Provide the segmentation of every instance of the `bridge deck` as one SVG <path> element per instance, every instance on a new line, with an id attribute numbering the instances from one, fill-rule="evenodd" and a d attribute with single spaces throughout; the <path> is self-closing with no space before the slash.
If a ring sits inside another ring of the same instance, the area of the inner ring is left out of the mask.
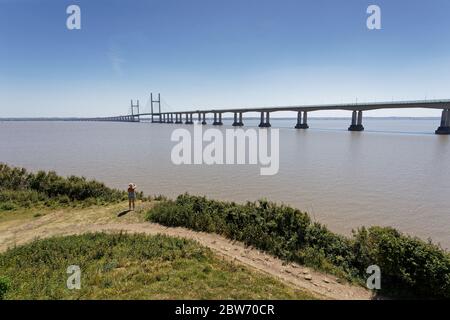
<path id="1" fill-rule="evenodd" d="M 385 102 L 364 103 L 344 104 L 305 105 L 285 106 L 259 107 L 225 108 L 206 109 L 162 112 L 160 114 L 173 114 L 196 113 L 200 112 L 203 113 L 212 113 L 257 112 L 295 111 L 304 111 L 335 110 L 360 111 L 383 109 L 397 109 L 416 108 L 439 109 L 447 109 L 450 105 L 450 100 L 421 100 L 417 101 Z M 151 116 L 151 113 L 141 113 L 140 116 Z M 159 115 L 159 113 L 153 113 L 153 115 Z"/>

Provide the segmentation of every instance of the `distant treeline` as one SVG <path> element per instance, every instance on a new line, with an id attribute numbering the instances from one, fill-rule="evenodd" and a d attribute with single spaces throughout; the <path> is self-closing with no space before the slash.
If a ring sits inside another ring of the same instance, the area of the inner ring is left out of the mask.
<path id="1" fill-rule="evenodd" d="M 242 204 L 210 200 L 202 197 L 185 194 L 180 196 L 175 200 L 163 200 L 148 212 L 146 219 L 169 226 L 181 226 L 200 231 L 217 233 L 263 250 L 288 261 L 293 261 L 364 284 L 369 275 L 365 272 L 370 265 L 378 265 L 381 270 L 381 294 L 395 296 L 431 298 L 450 298 L 450 254 L 438 246 L 403 234 L 393 228 L 381 227 L 362 228 L 354 232 L 353 237 L 349 238 L 331 232 L 324 226 L 311 220 L 308 214 L 287 206 L 275 204 L 264 200 Z"/>

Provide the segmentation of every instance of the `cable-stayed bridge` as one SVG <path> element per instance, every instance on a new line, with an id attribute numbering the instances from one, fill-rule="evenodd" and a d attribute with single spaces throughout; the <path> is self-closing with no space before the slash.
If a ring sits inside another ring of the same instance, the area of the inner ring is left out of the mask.
<path id="1" fill-rule="evenodd" d="M 231 114 L 234 118 L 233 126 L 244 126 L 244 115 L 251 112 L 260 114 L 260 120 L 259 127 L 271 127 L 270 118 L 271 114 L 276 112 L 291 111 L 297 113 L 297 121 L 293 126 L 298 129 L 309 129 L 308 118 L 309 113 L 316 111 L 331 110 L 342 110 L 351 112 L 351 122 L 348 128 L 349 131 L 363 131 L 363 111 L 386 109 L 402 109 L 413 108 L 436 109 L 442 110 L 441 119 L 440 123 L 435 132 L 437 134 L 450 134 L 450 100 L 427 100 L 405 101 L 379 102 L 344 104 L 302 105 L 284 106 L 262 107 L 248 107 L 224 109 L 205 109 L 201 110 L 193 108 L 180 111 L 176 111 L 166 103 L 161 100 L 160 93 L 155 97 L 152 93 L 145 107 L 149 112 L 141 112 L 138 99 L 135 104 L 132 99 L 128 114 L 110 117 L 80 118 L 73 120 L 92 121 L 108 121 L 131 122 L 138 122 L 146 120 L 152 123 L 179 124 L 193 124 L 194 120 L 204 125 L 207 125 L 207 119 L 212 118 L 212 125 L 223 125 L 222 119 L 224 114 Z M 161 110 L 163 106 L 165 110 Z"/>

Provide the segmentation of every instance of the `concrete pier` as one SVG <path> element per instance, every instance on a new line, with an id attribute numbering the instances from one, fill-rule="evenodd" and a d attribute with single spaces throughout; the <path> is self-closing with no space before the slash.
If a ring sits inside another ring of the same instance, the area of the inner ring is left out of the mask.
<path id="1" fill-rule="evenodd" d="M 206 113 L 202 113 L 202 125 L 206 125 L 207 124 L 206 121 Z"/>
<path id="2" fill-rule="evenodd" d="M 436 134 L 441 135 L 449 135 L 450 133 L 450 109 L 444 109 L 442 112 L 441 118 L 441 122 L 439 127 L 435 132 Z"/>
<path id="3" fill-rule="evenodd" d="M 243 126 L 242 113 L 243 112 L 235 112 L 234 115 L 234 121 L 232 125 L 233 126 Z"/>
<path id="4" fill-rule="evenodd" d="M 244 125 L 243 122 L 243 113 L 241 112 L 239 112 L 239 117 L 238 126 L 242 126 Z"/>
<path id="5" fill-rule="evenodd" d="M 271 127 L 270 120 L 270 112 L 261 112 L 261 118 L 260 122 L 259 127 Z M 265 114 L 265 118 L 264 116 Z"/>
<path id="6" fill-rule="evenodd" d="M 167 115 L 168 117 L 167 123 L 174 123 L 173 116 L 173 114 L 171 113 Z"/>
<path id="7" fill-rule="evenodd" d="M 177 114 L 179 113 L 175 114 L 176 121 L 174 122 L 177 124 L 181 124 L 183 123 L 182 118 L 182 114 Z"/>
<path id="8" fill-rule="evenodd" d="M 238 126 L 238 119 L 237 121 L 238 117 L 238 113 L 236 112 L 234 112 L 234 121 L 232 125 L 233 126 Z"/>
<path id="9" fill-rule="evenodd" d="M 223 125 L 222 118 L 222 113 L 220 112 L 214 112 L 214 120 L 213 125 Z"/>
<path id="10" fill-rule="evenodd" d="M 305 110 L 303 113 L 303 122 L 302 119 L 302 111 L 298 111 L 297 116 L 297 123 L 295 127 L 297 129 L 308 129 L 309 127 L 307 123 L 307 113 Z"/>
<path id="11" fill-rule="evenodd" d="M 356 111 L 355 109 L 352 113 L 352 120 L 351 124 L 348 129 L 350 131 L 363 131 L 364 129 L 363 125 L 362 124 L 362 110 Z"/>
<path id="12" fill-rule="evenodd" d="M 186 113 L 186 119 L 185 124 L 193 124 L 193 117 L 192 113 Z"/>

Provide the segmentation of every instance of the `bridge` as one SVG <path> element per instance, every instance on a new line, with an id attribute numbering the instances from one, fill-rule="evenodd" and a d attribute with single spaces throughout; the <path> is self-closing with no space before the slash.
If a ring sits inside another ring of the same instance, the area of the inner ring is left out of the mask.
<path id="1" fill-rule="evenodd" d="M 260 120 L 259 127 L 271 127 L 270 118 L 271 113 L 287 111 L 296 112 L 297 116 L 295 127 L 297 129 L 309 129 L 308 114 L 315 111 L 332 110 L 342 110 L 351 112 L 351 122 L 348 128 L 349 131 L 363 131 L 363 111 L 386 109 L 402 109 L 413 108 L 436 109 L 442 110 L 440 125 L 435 132 L 437 134 L 450 135 L 450 100 L 420 100 L 414 101 L 380 102 L 345 104 L 305 105 L 261 107 L 199 110 L 169 111 L 161 112 L 161 98 L 159 93 L 156 99 L 151 93 L 149 101 L 151 109 L 149 113 L 140 113 L 139 99 L 135 105 L 131 100 L 131 113 L 127 115 L 109 117 L 87 118 L 81 119 L 84 121 L 108 121 L 131 122 L 139 122 L 144 119 L 149 119 L 152 123 L 183 124 L 194 124 L 194 114 L 197 121 L 204 125 L 207 125 L 207 115 L 211 115 L 213 120 L 212 125 L 218 126 L 223 125 L 222 119 L 224 114 L 232 114 L 234 118 L 233 126 L 239 127 L 244 125 L 243 118 L 244 114 L 252 112 L 260 113 Z"/>

